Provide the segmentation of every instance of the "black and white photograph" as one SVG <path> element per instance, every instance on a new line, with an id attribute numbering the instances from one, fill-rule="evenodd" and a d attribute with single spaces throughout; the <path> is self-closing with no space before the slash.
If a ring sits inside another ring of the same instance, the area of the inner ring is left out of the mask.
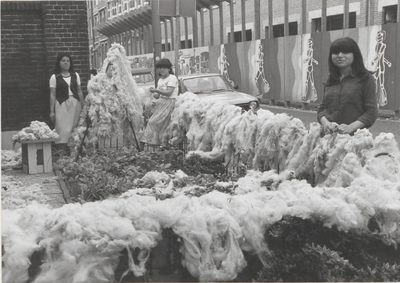
<path id="1" fill-rule="evenodd" d="M 1 0 L 1 42 L 1 283 L 257 282 L 400 282 L 400 0 L 23 0 L 11 1 Z"/>

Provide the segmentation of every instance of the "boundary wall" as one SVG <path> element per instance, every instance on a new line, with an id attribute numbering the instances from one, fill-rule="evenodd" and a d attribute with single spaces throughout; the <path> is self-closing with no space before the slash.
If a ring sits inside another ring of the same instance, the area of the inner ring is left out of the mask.
<path id="1" fill-rule="evenodd" d="M 89 71 L 89 51 L 86 1 L 1 1 L 1 109 L 2 131 L 18 131 L 25 127 L 29 126 L 31 121 L 38 120 L 51 124 L 49 117 L 49 79 L 53 72 L 57 55 L 62 52 L 71 54 L 74 63 L 75 69 L 80 75 L 82 83 L 82 89 L 85 95 L 87 82 L 90 76 Z"/>
<path id="2" fill-rule="evenodd" d="M 390 23 L 392 24 L 370 26 L 366 27 L 300 35 L 234 43 L 180 50 L 178 61 L 180 72 L 177 76 L 194 73 L 205 73 L 210 72 L 223 74 L 239 87 L 239 90 L 262 98 L 274 101 L 299 102 L 320 102 L 323 94 L 323 85 L 328 75 L 328 62 L 329 48 L 332 42 L 338 38 L 347 36 L 352 38 L 359 44 L 364 60 L 365 66 L 376 74 L 377 89 L 384 90 L 387 94 L 387 104 L 379 107 L 382 109 L 395 111 L 397 115 L 400 110 L 400 23 Z M 153 53 L 134 56 L 128 56 L 132 63 L 132 68 L 141 67 L 153 68 Z M 162 57 L 166 57 L 175 63 L 175 51 L 162 52 Z"/>

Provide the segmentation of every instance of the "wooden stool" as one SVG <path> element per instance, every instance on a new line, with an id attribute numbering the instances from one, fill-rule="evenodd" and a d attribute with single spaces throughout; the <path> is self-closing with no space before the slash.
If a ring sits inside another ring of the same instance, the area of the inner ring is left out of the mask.
<path id="1" fill-rule="evenodd" d="M 33 140 L 21 141 L 22 157 L 22 169 L 24 173 L 32 174 L 43 173 L 48 173 L 53 171 L 52 160 L 52 149 L 51 144 L 59 139 L 44 139 L 42 140 Z"/>

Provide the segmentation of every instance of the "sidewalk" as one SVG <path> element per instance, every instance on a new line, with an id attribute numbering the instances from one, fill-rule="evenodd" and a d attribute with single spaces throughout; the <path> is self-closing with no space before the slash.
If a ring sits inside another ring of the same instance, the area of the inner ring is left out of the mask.
<path id="1" fill-rule="evenodd" d="M 10 170 L 2 170 L 2 176 L 10 176 L 14 178 L 16 182 L 21 182 L 23 187 L 28 187 L 34 184 L 40 185 L 42 193 L 50 199 L 49 204 L 54 208 L 58 208 L 66 204 L 63 191 L 56 175 L 54 172 L 49 173 L 33 174 L 29 174 L 22 172 L 22 169 L 12 169 Z"/>

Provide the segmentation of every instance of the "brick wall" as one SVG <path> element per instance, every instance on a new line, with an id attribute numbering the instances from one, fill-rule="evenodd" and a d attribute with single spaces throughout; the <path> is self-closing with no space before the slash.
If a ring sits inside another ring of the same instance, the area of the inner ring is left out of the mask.
<path id="1" fill-rule="evenodd" d="M 72 55 L 75 68 L 81 77 L 84 94 L 86 93 L 86 85 L 89 78 L 89 61 L 86 1 L 29 1 L 24 2 L 18 1 L 1 1 L 1 67 L 2 131 L 11 131 L 18 130 L 29 125 L 32 120 L 44 121 L 50 124 L 48 117 L 49 113 L 49 79 L 52 73 L 58 52 L 66 52 Z"/>

